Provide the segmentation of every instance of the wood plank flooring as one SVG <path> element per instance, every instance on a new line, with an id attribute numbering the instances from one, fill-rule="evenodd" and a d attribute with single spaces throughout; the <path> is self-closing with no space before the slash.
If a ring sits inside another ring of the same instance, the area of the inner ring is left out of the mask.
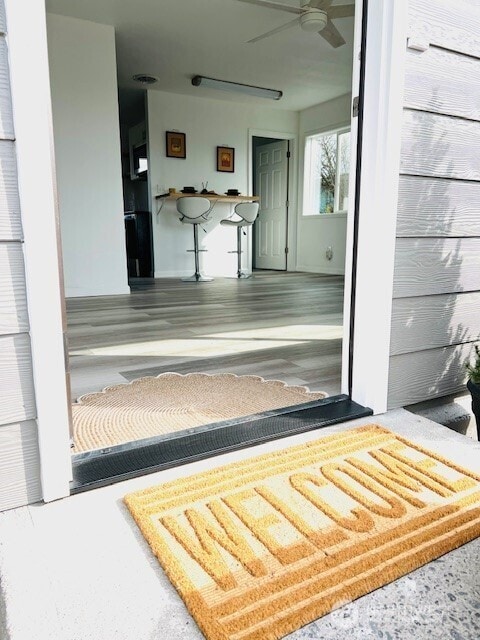
<path id="1" fill-rule="evenodd" d="M 312 390 L 323 390 L 332 395 L 340 392 L 343 294 L 343 277 L 300 273 L 257 271 L 254 278 L 243 280 L 219 278 L 210 283 L 184 283 L 177 279 L 138 280 L 131 281 L 131 295 L 67 299 L 67 309 L 72 398 L 118 383 L 123 383 L 145 375 L 157 375 L 165 371 L 250 374 L 307 386 Z"/>

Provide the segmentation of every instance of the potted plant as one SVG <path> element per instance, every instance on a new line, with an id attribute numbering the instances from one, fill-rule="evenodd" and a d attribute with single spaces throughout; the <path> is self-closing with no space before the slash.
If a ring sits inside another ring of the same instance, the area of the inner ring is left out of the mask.
<path id="1" fill-rule="evenodd" d="M 469 377 L 467 384 L 467 387 L 471 394 L 472 398 L 472 410 L 476 420 L 478 438 L 480 439 L 480 346 L 475 344 L 475 356 L 473 362 L 467 362 L 466 367 Z"/>

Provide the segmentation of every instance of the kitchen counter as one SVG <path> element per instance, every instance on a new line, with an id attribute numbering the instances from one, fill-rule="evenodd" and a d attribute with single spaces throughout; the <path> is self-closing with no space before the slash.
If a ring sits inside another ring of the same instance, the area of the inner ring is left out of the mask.
<path id="1" fill-rule="evenodd" d="M 175 200 L 179 199 L 181 197 L 203 197 L 208 199 L 213 202 L 239 203 L 246 201 L 250 202 L 253 201 L 259 201 L 259 196 L 247 196 L 241 195 L 235 196 L 231 196 L 224 194 L 216 194 L 190 193 L 186 194 L 179 192 L 179 193 L 164 195 L 159 195 L 155 196 L 156 199 Z"/>

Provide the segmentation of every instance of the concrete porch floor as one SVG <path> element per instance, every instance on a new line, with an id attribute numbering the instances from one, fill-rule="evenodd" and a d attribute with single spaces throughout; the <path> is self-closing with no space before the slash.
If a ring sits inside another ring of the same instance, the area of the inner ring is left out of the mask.
<path id="1" fill-rule="evenodd" d="M 0 513 L 0 640 L 199 640 L 203 637 L 138 530 L 122 501 L 126 493 L 242 459 L 312 440 L 359 425 L 376 422 L 468 468 L 480 472 L 480 443 L 405 410 L 395 410 L 381 416 L 358 420 L 292 437 L 109 486 L 45 505 L 40 504 Z M 398 640 L 436 638 L 471 640 L 480 638 L 480 538 L 402 578 L 355 601 L 288 636 L 289 640 L 362 640 L 372 638 Z"/>

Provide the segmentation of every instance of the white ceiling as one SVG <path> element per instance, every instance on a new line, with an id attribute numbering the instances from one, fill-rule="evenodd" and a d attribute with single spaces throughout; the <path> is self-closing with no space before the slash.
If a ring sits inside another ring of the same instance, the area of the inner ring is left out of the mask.
<path id="1" fill-rule="evenodd" d="M 299 25 L 254 44 L 246 44 L 247 40 L 292 20 L 292 14 L 231 0 L 46 0 L 47 11 L 115 26 L 116 33 L 118 74 L 119 86 L 125 88 L 139 87 L 130 77 L 140 73 L 156 76 L 160 82 L 148 88 L 177 93 L 257 103 L 283 109 L 300 110 L 347 93 L 351 90 L 353 18 L 336 19 L 334 23 L 348 44 L 334 50 L 320 35 L 303 32 Z M 226 93 L 192 86 L 191 79 L 196 74 L 237 82 L 282 90 L 285 96 L 278 102 Z M 299 5 L 299 0 L 274 0 L 279 3 L 295 6 Z M 353 0 L 334 0 L 333 4 L 349 4 Z"/>

